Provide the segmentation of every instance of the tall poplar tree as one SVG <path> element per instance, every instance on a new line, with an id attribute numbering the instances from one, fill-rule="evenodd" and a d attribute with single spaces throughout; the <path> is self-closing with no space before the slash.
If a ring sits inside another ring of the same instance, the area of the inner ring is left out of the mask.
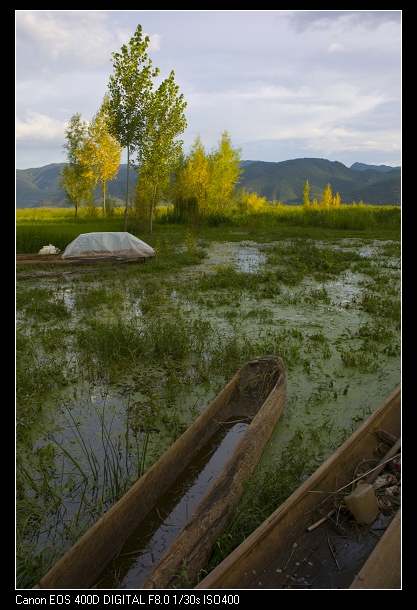
<path id="1" fill-rule="evenodd" d="M 303 207 L 305 208 L 309 208 L 310 204 L 309 193 L 310 195 L 310 187 L 308 179 L 307 179 L 304 187 L 303 194 Z"/>
<path id="2" fill-rule="evenodd" d="M 127 178 L 126 201 L 124 220 L 124 230 L 127 230 L 127 215 L 130 197 L 130 166 L 132 153 L 141 149 L 147 115 L 152 99 L 153 78 L 159 74 L 159 68 L 152 69 L 152 62 L 146 53 L 150 40 L 148 36 L 142 37 L 142 26 L 138 25 L 135 32 L 128 45 L 122 45 L 120 53 L 112 53 L 113 73 L 110 77 L 108 85 L 109 94 L 108 127 L 111 134 L 118 140 L 122 147 L 127 149 Z"/>
<path id="3" fill-rule="evenodd" d="M 207 211 L 208 199 L 208 193 L 210 181 L 210 161 L 208 156 L 205 151 L 200 135 L 198 134 L 190 148 L 190 152 L 186 157 L 180 156 L 178 160 L 178 164 L 174 173 L 174 182 L 173 186 L 174 198 L 174 204 L 179 207 L 189 200 L 196 199 L 199 211 L 203 213 Z"/>
<path id="4" fill-rule="evenodd" d="M 152 196 L 149 213 L 149 230 L 152 234 L 152 219 L 158 190 L 167 180 L 174 166 L 175 162 L 180 156 L 182 149 L 183 141 L 176 139 L 187 127 L 184 111 L 187 105 L 182 94 L 178 95 L 179 89 L 174 80 L 174 71 L 171 71 L 169 77 L 163 81 L 152 96 L 152 101 L 144 118 L 144 122 L 140 148 L 138 148 L 137 161 L 139 166 L 138 173 L 138 185 L 144 178 L 146 183 L 152 185 Z"/>
<path id="5" fill-rule="evenodd" d="M 322 202 L 322 206 L 324 209 L 328 209 L 331 207 L 333 200 L 333 196 L 331 186 L 329 182 L 323 192 Z"/>
<path id="6" fill-rule="evenodd" d="M 93 193 L 95 185 L 94 179 L 89 173 L 89 169 L 88 164 L 79 156 L 85 144 L 87 137 L 87 122 L 81 119 L 81 113 L 77 113 L 71 117 L 65 133 L 67 141 L 63 146 L 66 151 L 68 163 L 63 169 L 60 179 L 60 185 L 66 191 L 68 201 L 75 207 L 75 219 L 77 216 L 78 209 L 84 202 L 89 205 L 93 205 Z"/>
<path id="7" fill-rule="evenodd" d="M 333 198 L 333 202 L 332 203 L 333 207 L 338 208 L 340 207 L 341 203 L 341 197 L 339 193 L 337 191 L 336 194 Z"/>
<path id="8" fill-rule="evenodd" d="M 218 146 L 210 155 L 210 164 L 211 168 L 210 175 L 209 205 L 211 210 L 215 211 L 219 210 L 223 210 L 232 203 L 232 196 L 235 192 L 236 185 L 239 183 L 240 177 L 243 171 L 240 166 L 241 162 L 241 149 L 237 149 L 233 148 L 230 136 L 228 132 L 224 131 L 221 136 Z"/>
<path id="9" fill-rule="evenodd" d="M 99 110 L 94 117 L 87 130 L 87 136 L 84 140 L 83 145 L 77 154 L 79 159 L 84 162 L 87 169 L 86 173 L 96 184 L 100 182 L 102 193 L 102 204 L 103 216 L 106 217 L 106 204 L 107 182 L 116 178 L 119 170 L 122 151 L 122 147 L 116 138 L 111 135 L 108 130 L 108 95 L 106 95 Z"/>

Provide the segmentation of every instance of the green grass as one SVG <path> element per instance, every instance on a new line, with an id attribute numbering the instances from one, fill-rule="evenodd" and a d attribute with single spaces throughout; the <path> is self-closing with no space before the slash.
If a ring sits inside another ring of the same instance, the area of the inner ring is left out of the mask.
<path id="1" fill-rule="evenodd" d="M 303 210 L 278 206 L 260 215 L 229 214 L 227 221 L 218 216 L 194 233 L 188 226 L 171 224 L 168 212 L 159 212 L 152 235 L 138 235 L 156 249 L 158 256 L 142 265 L 91 265 L 71 273 L 46 266 L 16 266 L 16 391 L 17 587 L 31 588 L 64 551 L 174 442 L 243 364 L 258 354 L 282 355 L 288 375 L 287 405 L 276 436 L 254 479 L 248 482 L 241 506 L 216 547 L 210 567 L 237 544 L 317 466 L 318 460 L 336 448 L 359 424 L 370 408 L 375 408 L 387 386 L 400 378 L 400 233 L 397 213 L 350 207 L 333 218 L 343 218 L 350 228 L 331 227 L 323 213 L 304 215 Z M 88 226 L 89 230 L 122 230 L 122 216 L 103 222 L 82 217 L 75 223 L 70 211 L 25 211 L 17 216 L 17 247 L 31 253 L 50 243 L 62 249 Z M 209 259 L 224 244 L 251 243 L 266 260 L 255 270 L 241 271 L 227 257 L 221 265 Z M 333 297 L 333 286 L 349 283 L 355 275 L 355 292 L 342 304 Z M 361 257 L 358 247 L 368 244 L 379 251 L 376 257 Z M 360 228 L 359 217 L 375 216 L 370 227 Z"/>
<path id="2" fill-rule="evenodd" d="M 279 232 L 280 237 L 286 236 L 289 228 L 295 238 L 298 234 L 304 238 L 314 235 L 317 239 L 320 234 L 336 234 L 342 231 L 353 231 L 359 234 L 375 236 L 394 233 L 399 238 L 401 227 L 401 207 L 386 206 L 348 205 L 332 210 L 310 209 L 306 210 L 301 206 L 291 206 L 277 205 L 258 212 L 240 214 L 233 208 L 215 217 L 205 216 L 198 231 L 192 231 L 189 227 L 175 223 L 175 218 L 169 208 L 157 208 L 153 225 L 155 231 L 144 240 L 154 247 L 161 235 L 170 235 L 171 239 L 186 232 L 189 242 L 195 233 L 210 236 L 210 241 L 217 238 L 225 240 L 225 232 L 230 235 L 234 229 L 242 229 L 247 236 L 262 233 L 268 235 Z M 50 243 L 62 250 L 81 233 L 100 231 L 123 231 L 123 210 L 116 208 L 110 218 L 88 218 L 88 210 L 81 208 L 76 219 L 72 209 L 36 208 L 16 210 L 16 253 L 21 254 L 38 252 L 42 247 Z M 134 218 L 129 218 L 127 230 L 136 235 L 134 228 Z M 137 235 L 143 239 L 145 235 Z M 235 239 L 240 239 L 236 234 Z M 190 243 L 188 249 L 190 253 Z"/>

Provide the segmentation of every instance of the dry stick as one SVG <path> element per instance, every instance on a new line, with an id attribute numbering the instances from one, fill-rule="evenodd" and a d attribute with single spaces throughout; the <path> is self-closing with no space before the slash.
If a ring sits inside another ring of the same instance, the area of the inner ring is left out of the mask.
<path id="1" fill-rule="evenodd" d="M 308 493 L 328 494 L 331 495 L 337 494 L 353 484 L 358 481 L 363 480 L 366 475 L 371 475 L 374 471 L 378 470 L 378 474 L 388 462 L 392 461 L 396 456 L 394 455 L 388 459 L 385 459 L 379 463 L 379 465 L 360 476 L 356 478 L 337 490 L 333 492 L 324 491 L 318 490 L 309 490 Z M 400 439 L 398 442 L 400 443 Z M 391 454 L 391 449 L 390 452 Z"/>
<path id="2" fill-rule="evenodd" d="M 330 551 L 338 569 L 340 572 L 340 567 L 335 556 L 331 547 L 330 538 L 329 540 L 329 535 L 327 535 L 327 540 Z"/>
<path id="3" fill-rule="evenodd" d="M 379 473 L 387 463 L 392 460 L 394 456 L 386 460 L 384 456 L 384 461 L 381 461 L 375 468 L 370 470 L 366 473 L 365 472 L 362 476 L 358 477 L 351 481 L 346 485 L 333 492 L 335 494 L 340 492 L 350 486 L 354 483 L 358 481 L 363 480 L 366 475 L 371 475 L 377 468 Z"/>
<path id="4" fill-rule="evenodd" d="M 346 532 L 342 525 L 341 525 L 336 521 L 332 518 L 331 514 L 328 518 L 332 522 L 334 526 L 339 532 L 339 533 L 343 535 L 347 533 Z"/>
<path id="5" fill-rule="evenodd" d="M 383 469 L 386 463 L 393 459 L 396 455 L 401 447 L 401 436 L 391 449 L 390 449 L 378 465 L 366 479 L 365 482 L 368 484 L 372 484 Z"/>
<path id="6" fill-rule="evenodd" d="M 315 523 L 307 528 L 307 532 L 308 530 L 309 532 L 317 528 L 318 527 L 334 514 L 336 512 L 336 508 L 335 508 L 326 515 Z"/>
<path id="7" fill-rule="evenodd" d="M 294 543 L 293 548 L 291 552 L 283 569 L 285 570 L 288 565 L 289 562 L 297 547 L 297 543 Z"/>

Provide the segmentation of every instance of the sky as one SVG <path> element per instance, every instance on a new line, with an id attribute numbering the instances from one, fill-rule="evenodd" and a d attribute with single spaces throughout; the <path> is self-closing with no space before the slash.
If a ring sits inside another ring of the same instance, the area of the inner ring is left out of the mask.
<path id="1" fill-rule="evenodd" d="M 78 112 L 88 122 L 96 114 L 106 93 L 112 70 L 112 54 L 128 44 L 140 23 L 143 34 L 151 37 L 147 53 L 163 79 L 174 71 L 175 81 L 187 104 L 185 112 L 188 127 L 180 137 L 186 155 L 199 135 L 207 153 L 217 148 L 223 132 L 227 131 L 233 147 L 240 150 L 242 160 L 277 162 L 301 158 L 321 158 L 340 162 L 349 167 L 356 162 L 372 165 L 401 166 L 402 11 L 276 11 L 272 10 L 226 11 L 107 11 L 79 10 L 73 11 L 15 10 L 15 161 L 17 169 L 35 168 L 68 161 L 63 146 L 66 141 L 65 132 L 69 119 Z"/>

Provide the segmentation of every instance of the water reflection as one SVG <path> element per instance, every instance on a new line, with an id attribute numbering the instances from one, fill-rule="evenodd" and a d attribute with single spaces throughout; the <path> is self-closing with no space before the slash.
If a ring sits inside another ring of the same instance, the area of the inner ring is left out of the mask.
<path id="1" fill-rule="evenodd" d="M 248 416 L 237 421 L 235 416 L 226 421 L 200 450 L 183 473 L 179 476 L 151 510 L 146 518 L 126 540 L 116 558 L 112 560 L 95 581 L 93 588 L 101 589 L 124 588 L 132 589 L 140 588 L 148 575 L 172 543 L 217 477 L 222 467 L 227 461 L 251 421 Z"/>

